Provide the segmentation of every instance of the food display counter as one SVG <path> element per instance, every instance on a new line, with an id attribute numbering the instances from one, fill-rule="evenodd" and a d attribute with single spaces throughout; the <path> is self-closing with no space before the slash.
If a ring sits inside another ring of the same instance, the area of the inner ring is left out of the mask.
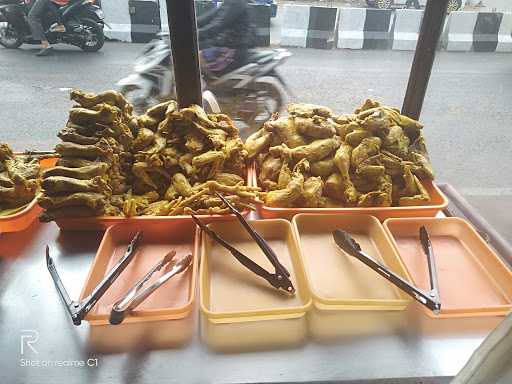
<path id="1" fill-rule="evenodd" d="M 25 232 L 1 233 L 0 252 L 1 289 L 0 326 L 10 331 L 2 334 L 2 341 L 13 353 L 2 357 L 2 382 L 38 382 L 38 377 L 43 374 L 54 383 L 77 383 L 98 382 L 107 383 L 130 382 L 202 383 L 215 382 L 308 382 L 312 381 L 353 382 L 357 380 L 382 380 L 394 383 L 448 383 L 448 378 L 459 371 L 482 341 L 504 317 L 476 317 L 461 319 L 430 319 L 418 305 L 412 304 L 394 323 L 385 317 L 375 316 L 371 325 L 378 328 L 378 332 L 340 335 L 321 340 L 308 337 L 296 344 L 244 351 L 214 351 L 205 344 L 199 325 L 199 309 L 197 300 L 192 311 L 194 315 L 186 327 L 166 326 L 165 322 L 142 328 L 143 323 L 125 324 L 139 328 L 114 328 L 123 326 L 93 326 L 86 323 L 78 328 L 74 326 L 61 302 L 46 268 L 43 249 L 49 245 L 63 281 L 71 297 L 79 297 L 102 237 L 103 232 L 85 231 L 60 231 L 56 223 L 44 224 L 35 221 Z M 36 361 L 43 363 L 43 359 L 51 362 L 89 362 L 92 366 L 78 368 L 64 367 L 26 368 L 21 365 Z M 36 330 L 40 339 L 33 345 L 37 353 L 29 350 L 20 355 L 20 331 Z M 349 330 L 357 323 L 343 324 L 336 315 L 332 320 L 335 328 Z M 192 329 L 186 342 L 175 343 L 173 333 L 183 334 Z M 23 324 L 23 330 L 19 329 L 15 324 Z"/>

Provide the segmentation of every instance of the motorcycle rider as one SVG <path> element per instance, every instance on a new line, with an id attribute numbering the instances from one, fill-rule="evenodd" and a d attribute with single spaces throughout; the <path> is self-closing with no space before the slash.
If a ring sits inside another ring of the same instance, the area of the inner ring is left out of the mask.
<path id="1" fill-rule="evenodd" d="M 198 36 L 201 60 L 201 66 L 208 71 L 215 73 L 224 73 L 234 69 L 246 60 L 249 48 L 254 46 L 253 37 L 249 12 L 248 0 L 224 0 L 223 4 L 218 8 L 216 8 L 197 19 Z"/>
<path id="2" fill-rule="evenodd" d="M 53 48 L 50 44 L 45 35 L 42 21 L 44 16 L 48 13 L 50 13 L 53 20 L 59 20 L 59 16 L 56 7 L 53 3 L 54 2 L 59 5 L 66 5 L 69 0 L 36 0 L 29 12 L 28 17 L 28 22 L 30 26 L 33 40 L 40 40 L 42 48 L 36 55 L 39 56 L 46 56 L 50 54 Z M 55 32 L 65 32 L 65 26 L 59 23 L 55 23 L 50 27 L 50 31 Z"/>

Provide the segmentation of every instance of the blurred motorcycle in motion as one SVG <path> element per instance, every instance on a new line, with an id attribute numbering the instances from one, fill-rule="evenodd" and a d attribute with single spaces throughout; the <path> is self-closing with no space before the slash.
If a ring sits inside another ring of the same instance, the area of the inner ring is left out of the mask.
<path id="1" fill-rule="evenodd" d="M 203 106 L 207 112 L 225 113 L 234 119 L 241 132 L 242 136 L 247 136 L 271 117 L 272 113 L 282 110 L 290 92 L 285 82 L 276 70 L 281 65 L 292 55 L 287 49 L 273 49 L 271 50 L 251 50 L 247 59 L 233 70 L 221 75 L 202 73 L 203 93 Z M 139 114 L 149 107 L 163 101 L 176 98 L 174 78 L 170 45 L 167 34 L 160 34 L 160 38 L 148 43 L 143 51 L 134 64 L 133 73 L 122 79 L 117 84 L 119 89 L 132 103 Z"/>

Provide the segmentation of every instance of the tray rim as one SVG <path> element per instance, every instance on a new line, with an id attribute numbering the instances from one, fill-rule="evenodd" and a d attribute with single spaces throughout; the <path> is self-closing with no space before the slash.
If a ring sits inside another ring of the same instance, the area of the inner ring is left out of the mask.
<path id="1" fill-rule="evenodd" d="M 327 311 L 352 310 L 357 311 L 397 311 L 404 310 L 412 301 L 412 299 L 395 286 L 395 289 L 398 293 L 399 298 L 395 299 L 335 299 L 325 298 L 315 292 L 304 260 L 302 260 L 304 267 L 304 271 L 310 292 L 313 300 L 313 304 L 316 309 Z M 390 242 L 381 222 L 374 215 L 365 214 L 347 213 L 340 217 L 345 220 L 349 220 L 353 217 L 357 216 L 359 218 L 364 217 L 370 220 L 374 224 L 378 226 L 394 252 L 394 256 L 407 279 L 410 279 L 406 272 L 403 262 Z M 301 213 L 294 216 L 292 220 L 292 224 L 298 243 L 301 260 L 303 253 L 297 221 L 302 217 L 311 217 L 334 216 L 336 215 L 325 213 Z"/>
<path id="2" fill-rule="evenodd" d="M 389 222 L 398 221 L 404 222 L 411 221 L 417 223 L 426 221 L 433 223 L 443 220 L 452 221 L 463 227 L 474 237 L 487 248 L 490 254 L 496 259 L 501 268 L 504 268 L 512 282 L 512 271 L 498 255 L 485 241 L 478 233 L 470 223 L 463 219 L 458 217 L 413 217 L 411 218 L 388 218 L 382 224 L 391 243 L 401 260 L 407 274 L 407 278 L 412 282 L 416 284 L 408 267 L 400 255 L 396 241 L 389 227 Z M 448 310 L 441 308 L 440 314 L 436 315 L 427 309 L 422 307 L 423 312 L 429 317 L 433 319 L 455 318 L 482 317 L 505 316 L 512 311 L 512 303 L 508 305 L 506 304 L 487 307 L 470 307 Z"/>
<path id="3" fill-rule="evenodd" d="M 187 317 L 192 311 L 196 294 L 196 287 L 199 253 L 199 236 L 196 228 L 194 225 L 193 246 L 193 265 L 191 275 L 191 287 L 189 297 L 186 303 L 179 307 L 154 309 L 138 310 L 134 311 L 126 316 L 122 324 L 138 323 L 154 321 L 169 320 L 178 320 Z M 118 223 L 107 228 L 103 236 L 93 261 L 90 267 L 79 297 L 81 301 L 86 295 L 86 287 L 98 263 L 98 255 L 100 250 L 104 247 L 108 237 L 115 228 L 127 225 L 129 223 Z M 103 314 L 101 315 L 93 314 L 92 311 L 83 319 L 93 326 L 100 325 L 111 325 L 109 322 L 109 314 Z M 177 224 L 177 221 L 168 223 Z M 161 313 L 165 311 L 168 313 Z"/>
<path id="4" fill-rule="evenodd" d="M 200 310 L 207 320 L 217 324 L 230 323 L 235 323 L 252 321 L 290 319 L 297 318 L 304 316 L 311 307 L 312 303 L 311 293 L 306 283 L 303 293 L 307 296 L 304 305 L 284 308 L 276 308 L 264 310 L 230 311 L 218 312 L 212 311 L 206 307 L 204 300 L 205 282 L 203 277 L 206 273 L 206 262 L 205 241 L 203 241 L 206 235 L 202 232 L 201 239 L 201 260 L 199 268 L 199 274 Z M 250 223 L 257 222 L 269 223 L 272 222 L 278 222 L 287 226 L 294 242 L 298 247 L 297 239 L 289 221 L 279 218 L 267 219 L 249 220 Z M 294 274 L 300 273 L 305 280 L 305 275 L 303 263 L 299 253 L 296 260 L 299 268 L 294 268 Z"/>

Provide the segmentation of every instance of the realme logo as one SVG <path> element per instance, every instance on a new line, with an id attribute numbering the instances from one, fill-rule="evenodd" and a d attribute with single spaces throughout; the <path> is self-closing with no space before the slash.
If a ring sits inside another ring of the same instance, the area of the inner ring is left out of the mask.
<path id="1" fill-rule="evenodd" d="M 20 351 L 21 355 L 25 355 L 24 354 L 27 349 L 26 347 L 30 348 L 30 350 L 36 354 L 38 354 L 38 352 L 34 346 L 34 345 L 39 339 L 39 334 L 37 330 L 23 330 L 21 331 L 20 342 Z"/>

